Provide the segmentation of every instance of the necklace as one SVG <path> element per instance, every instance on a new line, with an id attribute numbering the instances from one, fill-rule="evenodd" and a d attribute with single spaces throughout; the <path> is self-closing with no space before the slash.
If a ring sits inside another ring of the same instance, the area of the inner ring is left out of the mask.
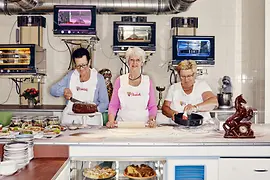
<path id="1" fill-rule="evenodd" d="M 134 81 L 140 78 L 141 77 L 141 73 L 139 76 L 133 79 L 129 77 L 129 80 Z"/>

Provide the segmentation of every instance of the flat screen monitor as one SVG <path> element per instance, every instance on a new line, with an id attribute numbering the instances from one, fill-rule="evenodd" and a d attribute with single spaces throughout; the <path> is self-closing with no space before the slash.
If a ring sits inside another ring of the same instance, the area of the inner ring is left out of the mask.
<path id="1" fill-rule="evenodd" d="M 173 36 L 172 41 L 173 62 L 172 60 L 173 65 L 176 65 L 180 62 L 184 60 L 195 60 L 198 65 L 214 65 L 215 63 L 215 37 L 213 36 Z"/>
<path id="2" fill-rule="evenodd" d="M 55 6 L 54 7 L 54 34 L 63 35 L 96 35 L 96 6 L 86 5 L 57 5 Z"/>

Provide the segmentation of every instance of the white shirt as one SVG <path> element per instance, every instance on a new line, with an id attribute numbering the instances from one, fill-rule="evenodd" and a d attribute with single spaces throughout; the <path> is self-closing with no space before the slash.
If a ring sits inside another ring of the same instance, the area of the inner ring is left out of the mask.
<path id="1" fill-rule="evenodd" d="M 199 80 L 195 80 L 195 81 L 192 92 L 190 94 L 186 94 L 183 89 L 181 85 L 181 82 L 171 85 L 168 91 L 167 97 L 164 99 L 171 102 L 170 108 L 174 110 L 179 112 L 183 112 L 185 106 L 189 104 L 195 105 L 203 102 L 202 94 L 207 91 L 212 91 L 210 87 L 205 81 Z M 203 115 L 205 119 L 209 119 L 210 118 L 210 114 L 205 112 L 201 112 L 197 114 L 199 114 Z"/>

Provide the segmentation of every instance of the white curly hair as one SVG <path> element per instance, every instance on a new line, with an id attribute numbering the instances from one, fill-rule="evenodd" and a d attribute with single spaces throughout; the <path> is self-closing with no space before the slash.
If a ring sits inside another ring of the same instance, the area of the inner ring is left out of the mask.
<path id="1" fill-rule="evenodd" d="M 139 58 L 142 62 L 143 64 L 145 61 L 145 51 L 142 49 L 138 47 L 129 47 L 127 51 L 126 50 L 126 54 L 125 56 L 126 60 L 128 60 L 132 57 L 136 56 L 139 57 Z"/>

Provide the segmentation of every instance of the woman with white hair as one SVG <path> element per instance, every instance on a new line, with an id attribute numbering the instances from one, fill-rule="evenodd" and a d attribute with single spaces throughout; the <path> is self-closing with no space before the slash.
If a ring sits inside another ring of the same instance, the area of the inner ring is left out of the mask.
<path id="1" fill-rule="evenodd" d="M 117 120 L 139 121 L 143 121 L 151 127 L 155 127 L 155 119 L 157 111 L 157 107 L 155 99 L 155 93 L 152 82 L 148 76 L 142 74 L 142 67 L 144 63 L 145 59 L 145 51 L 138 47 L 132 47 L 127 50 L 126 54 L 126 58 L 128 62 L 129 69 L 129 73 L 122 75 L 116 79 L 112 96 L 111 101 L 109 105 L 108 116 L 108 121 L 106 125 L 107 127 L 112 128 L 114 127 L 116 122 L 115 119 L 117 115 Z"/>
<path id="2" fill-rule="evenodd" d="M 185 60 L 180 62 L 176 68 L 180 78 L 180 82 L 174 84 L 169 88 L 167 96 L 162 107 L 162 113 L 166 116 L 174 120 L 174 115 L 183 112 L 187 112 L 187 114 L 191 114 L 191 112 L 197 112 L 202 115 L 206 119 L 210 119 L 210 113 L 208 112 L 218 106 L 217 97 L 213 93 L 211 89 L 208 84 L 204 81 L 196 79 L 197 65 L 195 61 L 191 60 Z"/>

